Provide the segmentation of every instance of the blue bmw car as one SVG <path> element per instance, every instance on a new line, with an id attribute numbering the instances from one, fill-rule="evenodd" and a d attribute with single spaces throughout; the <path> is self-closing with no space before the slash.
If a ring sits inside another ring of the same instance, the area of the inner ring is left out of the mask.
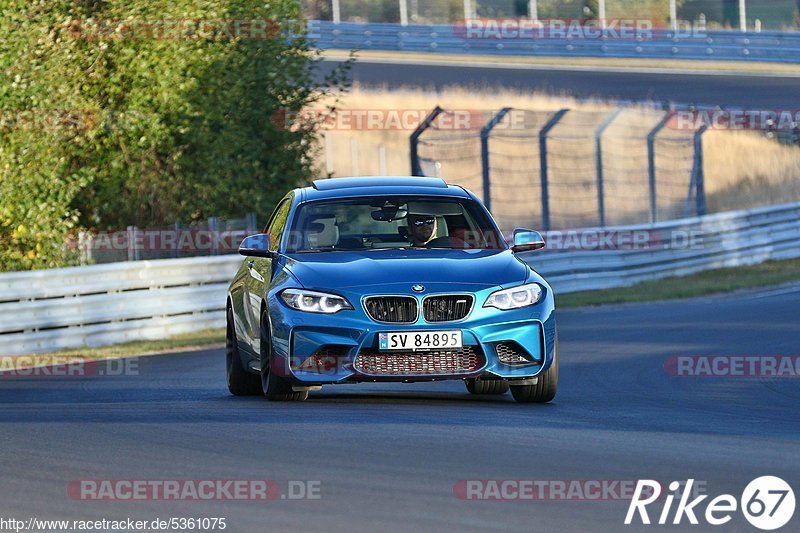
<path id="1" fill-rule="evenodd" d="M 228 388 L 233 395 L 263 394 L 272 401 L 300 401 L 323 385 L 362 382 L 404 382 L 463 380 L 471 394 L 511 394 L 518 402 L 549 402 L 555 397 L 558 379 L 557 335 L 552 288 L 516 253 L 545 247 L 539 232 L 517 229 L 510 247 L 487 209 L 471 191 L 434 178 L 406 177 L 320 179 L 308 187 L 292 190 L 279 202 L 263 233 L 244 238 L 239 251 L 245 258 L 228 290 L 226 355 Z"/>

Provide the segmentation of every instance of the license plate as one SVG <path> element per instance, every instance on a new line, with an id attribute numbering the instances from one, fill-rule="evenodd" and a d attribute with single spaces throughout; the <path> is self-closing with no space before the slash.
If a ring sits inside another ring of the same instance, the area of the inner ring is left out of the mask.
<path id="1" fill-rule="evenodd" d="M 379 333 L 379 349 L 383 351 L 402 350 L 409 350 L 413 351 L 420 350 L 443 349 L 462 348 L 462 333 L 459 329 L 452 331 L 425 331 L 403 332 L 395 332 Z"/>

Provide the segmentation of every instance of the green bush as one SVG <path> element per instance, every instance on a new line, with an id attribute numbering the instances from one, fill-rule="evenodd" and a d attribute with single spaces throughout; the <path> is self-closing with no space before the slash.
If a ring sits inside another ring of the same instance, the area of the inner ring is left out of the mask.
<path id="1" fill-rule="evenodd" d="M 310 178 L 314 152 L 313 130 L 286 128 L 279 120 L 282 109 L 298 109 L 312 103 L 329 88 L 341 87 L 346 67 L 333 73 L 320 88 L 313 83 L 315 59 L 306 38 L 297 1 L 283 0 L 267 2 L 252 0 L 5 0 L 2 10 L 0 53 L 0 270 L 43 268 L 75 263 L 75 255 L 66 244 L 79 228 L 114 229 L 133 224 L 150 227 L 202 219 L 211 215 L 228 217 L 256 211 L 264 219 L 286 190 Z M 277 34 L 270 23 L 268 35 L 247 31 L 247 21 L 275 21 L 283 33 Z M 190 20 L 207 22 L 199 36 L 192 36 Z M 245 21 L 237 34 L 233 20 Z"/>

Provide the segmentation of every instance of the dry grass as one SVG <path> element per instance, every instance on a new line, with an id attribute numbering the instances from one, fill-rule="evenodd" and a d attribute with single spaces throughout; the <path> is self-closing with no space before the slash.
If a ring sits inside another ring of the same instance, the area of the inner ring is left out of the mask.
<path id="1" fill-rule="evenodd" d="M 800 148 L 796 146 L 783 145 L 754 132 L 709 131 L 704 138 L 705 175 L 706 192 L 709 211 L 714 212 L 796 201 L 800 199 Z"/>
<path id="2" fill-rule="evenodd" d="M 502 226 L 538 225 L 541 215 L 538 138 L 535 133 L 557 109 L 571 109 L 551 132 L 548 140 L 550 199 L 553 227 L 598 224 L 593 131 L 615 106 L 604 101 L 579 101 L 570 97 L 508 90 L 478 90 L 453 87 L 439 92 L 416 89 L 387 90 L 355 88 L 341 98 L 338 107 L 347 110 L 412 110 L 421 117 L 437 104 L 448 110 L 471 111 L 470 129 L 425 132 L 419 155 L 440 161 L 440 174 L 450 182 L 461 184 L 482 195 L 479 127 L 503 105 L 522 110 L 495 129 L 489 145 L 492 170 L 492 206 Z M 709 212 L 800 200 L 800 147 L 786 146 L 753 132 L 708 131 L 704 137 L 704 170 Z M 607 224 L 619 224 L 647 221 L 649 200 L 646 134 L 661 118 L 663 113 L 643 106 L 627 108 L 610 124 L 603 137 L 603 153 Z M 409 128 L 367 128 L 327 130 L 333 175 L 407 175 L 410 171 Z M 656 146 L 658 213 L 660 220 L 683 215 L 693 152 L 690 133 L 665 129 L 658 136 Z M 324 149 L 319 162 L 319 175 L 326 175 Z M 381 144 L 385 152 L 385 170 L 380 163 Z"/>

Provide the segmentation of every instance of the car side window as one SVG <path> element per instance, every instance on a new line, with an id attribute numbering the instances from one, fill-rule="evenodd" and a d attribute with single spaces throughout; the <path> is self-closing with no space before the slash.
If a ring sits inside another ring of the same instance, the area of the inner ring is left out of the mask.
<path id="1" fill-rule="evenodd" d="M 282 201 L 273 214 L 271 219 L 265 231 L 270 236 L 270 250 L 275 251 L 279 248 L 282 234 L 286 226 L 287 221 L 291 206 L 290 199 L 287 198 Z"/>

